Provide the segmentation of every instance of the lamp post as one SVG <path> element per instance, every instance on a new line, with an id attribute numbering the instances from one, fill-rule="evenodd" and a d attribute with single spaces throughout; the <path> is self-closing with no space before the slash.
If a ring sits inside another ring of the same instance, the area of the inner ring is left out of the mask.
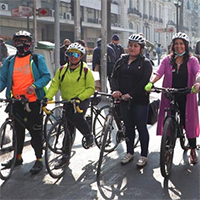
<path id="1" fill-rule="evenodd" d="M 179 30 L 179 20 L 178 13 L 178 9 L 181 5 L 182 4 L 182 0 L 174 0 L 174 4 L 176 7 L 176 29 L 178 34 Z"/>

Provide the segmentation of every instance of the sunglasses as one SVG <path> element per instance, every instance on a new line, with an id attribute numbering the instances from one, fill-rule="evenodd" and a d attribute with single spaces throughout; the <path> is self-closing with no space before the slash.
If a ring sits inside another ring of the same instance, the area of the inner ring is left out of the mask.
<path id="1" fill-rule="evenodd" d="M 69 57 L 73 57 L 72 56 L 76 58 L 78 58 L 80 55 L 80 53 L 73 52 L 69 52 L 68 55 Z"/>

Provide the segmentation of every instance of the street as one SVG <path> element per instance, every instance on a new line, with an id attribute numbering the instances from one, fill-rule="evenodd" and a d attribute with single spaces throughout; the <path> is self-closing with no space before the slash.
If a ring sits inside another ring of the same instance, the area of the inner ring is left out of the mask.
<path id="1" fill-rule="evenodd" d="M 200 192 L 199 175 L 200 177 L 199 163 L 193 166 L 189 162 L 189 152 L 183 152 L 177 139 L 172 169 L 172 173 L 169 179 L 164 179 L 161 175 L 159 166 L 160 136 L 156 136 L 156 129 L 157 123 L 152 126 L 148 126 L 150 138 L 148 161 L 147 165 L 143 168 L 137 168 L 136 164 L 140 151 L 140 145 L 135 150 L 135 156 L 133 162 L 121 166 L 120 161 L 125 152 L 125 142 L 120 143 L 115 151 L 107 155 L 105 161 L 101 176 L 97 180 L 96 175 L 96 169 L 100 150 L 95 146 L 87 150 L 82 147 L 81 143 L 82 137 L 80 133 L 78 133 L 73 147 L 69 168 L 68 168 L 64 177 L 59 180 L 54 179 L 49 176 L 45 168 L 40 173 L 35 176 L 31 175 L 29 171 L 35 160 L 34 152 L 30 145 L 25 146 L 22 157 L 24 161 L 22 166 L 16 167 L 10 179 L 5 182 L 1 181 L 0 199 L 18 199 L 22 200 L 43 199 L 65 200 L 80 199 L 87 200 L 120 199 L 127 200 L 146 199 L 150 200 L 161 199 L 173 199 L 196 200 L 200 199 Z M 0 122 L 2 123 L 6 116 L 3 111 L 3 106 L 0 110 L 1 117 Z M 200 144 L 200 140 L 198 137 L 197 144 Z M 0 96 L 5 97 L 2 92 Z M 199 149 L 198 151 L 197 151 L 200 156 Z M 158 98 L 154 96 L 153 98 Z"/>

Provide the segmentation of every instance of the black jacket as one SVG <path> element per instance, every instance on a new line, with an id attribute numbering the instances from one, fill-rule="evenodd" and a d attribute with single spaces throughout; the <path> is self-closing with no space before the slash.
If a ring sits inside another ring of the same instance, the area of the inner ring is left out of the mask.
<path id="1" fill-rule="evenodd" d="M 116 56 L 116 62 L 121 56 L 121 55 L 125 53 L 124 50 L 124 49 L 121 44 L 115 44 L 112 42 L 108 44 L 114 49 Z"/>
<path id="2" fill-rule="evenodd" d="M 116 63 L 113 70 L 111 77 L 111 90 L 113 91 L 120 90 L 122 94 L 126 94 L 127 93 L 133 98 L 132 101 L 133 103 L 140 104 L 144 105 L 149 103 L 149 93 L 148 93 L 144 90 L 145 86 L 149 81 L 152 73 L 152 66 L 150 60 L 142 56 L 140 56 L 134 61 L 129 65 L 128 64 L 129 56 L 128 54 L 121 57 Z"/>

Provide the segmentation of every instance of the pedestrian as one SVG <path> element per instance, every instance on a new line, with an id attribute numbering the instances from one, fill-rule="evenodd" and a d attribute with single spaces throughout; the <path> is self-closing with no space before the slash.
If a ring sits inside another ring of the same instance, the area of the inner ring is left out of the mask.
<path id="1" fill-rule="evenodd" d="M 199 91 L 200 81 L 199 79 L 197 83 L 195 83 L 195 79 L 199 76 L 200 71 L 200 67 L 198 61 L 195 57 L 190 54 L 189 49 L 189 37 L 185 33 L 179 32 L 173 35 L 172 42 L 171 53 L 164 58 L 161 63 L 151 82 L 144 88 L 148 91 L 150 91 L 153 85 L 160 79 L 164 76 L 163 83 L 163 87 L 168 88 L 166 87 L 173 88 L 182 88 L 189 87 L 187 88 L 195 87 L 195 93 Z M 191 150 L 190 156 L 190 160 L 193 164 L 197 163 L 198 158 L 195 150 L 196 148 L 196 139 L 199 135 L 199 122 L 198 111 L 197 98 L 195 94 L 191 93 L 192 94 L 183 95 L 177 100 L 179 105 L 180 111 L 180 121 L 182 125 L 186 132 L 187 137 L 189 142 L 189 146 Z M 162 94 L 161 98 L 160 109 L 158 117 L 157 135 L 162 135 L 163 129 L 163 125 L 165 114 L 165 107 L 169 107 L 169 100 Z"/>
<path id="2" fill-rule="evenodd" d="M 68 39 L 65 39 L 63 42 L 63 44 L 60 49 L 60 64 L 61 66 L 67 63 L 68 61 L 68 57 L 66 55 L 66 51 L 68 47 L 71 43 L 72 42 Z"/>
<path id="3" fill-rule="evenodd" d="M 134 157 L 134 152 L 135 128 L 136 127 L 139 133 L 139 137 L 141 145 L 141 154 L 136 164 L 141 167 L 145 166 L 147 162 L 148 149 L 149 143 L 149 135 L 147 127 L 147 120 L 149 100 L 149 94 L 144 90 L 144 86 L 149 82 L 151 76 L 152 70 L 152 65 L 149 59 L 144 56 L 143 53 L 145 46 L 145 38 L 139 34 L 132 34 L 128 39 L 128 49 L 129 53 L 125 55 L 120 59 L 116 62 L 111 78 L 111 88 L 113 97 L 117 99 L 120 98 L 122 99 L 120 105 L 122 117 L 125 125 L 126 143 L 126 155 L 122 158 L 121 163 L 125 164 L 131 161 Z"/>
<path id="4" fill-rule="evenodd" d="M 80 44 L 85 48 L 86 52 L 83 58 L 82 59 L 86 64 L 87 62 L 87 55 L 86 44 L 84 40 L 77 40 L 76 42 Z"/>
<path id="5" fill-rule="evenodd" d="M 162 57 L 162 51 L 161 44 L 158 44 L 156 48 L 157 57 L 158 61 L 158 65 L 160 65 L 161 55 Z"/>
<path id="6" fill-rule="evenodd" d="M 62 68 L 62 66 L 57 70 L 45 97 L 44 101 L 51 100 L 55 95 L 58 91 L 60 89 L 62 100 L 70 100 L 75 99 L 80 101 L 79 108 L 84 111 L 81 113 L 74 113 L 73 105 L 71 104 L 63 108 L 66 109 L 66 117 L 68 121 L 69 130 L 72 135 L 74 126 L 81 132 L 85 139 L 85 145 L 87 149 L 93 145 L 93 137 L 88 124 L 85 119 L 84 116 L 89 105 L 89 100 L 90 96 L 94 94 L 95 89 L 94 78 L 92 73 L 90 69 L 88 68 L 86 63 L 81 60 L 85 54 L 85 48 L 81 45 L 77 43 L 71 43 L 67 49 L 67 53 L 69 60 Z M 63 156 L 59 163 L 57 167 L 61 167 L 62 165 L 66 163 L 66 158 Z"/>
<path id="7" fill-rule="evenodd" d="M 92 67 L 93 71 L 98 71 L 100 75 L 100 80 L 101 78 L 101 63 L 100 65 L 101 59 L 101 39 L 100 37 L 97 41 L 97 47 L 95 47 L 93 51 L 92 62 Z M 115 63 L 116 57 L 116 55 L 114 50 L 111 46 L 107 44 L 107 76 L 109 83 L 110 81 L 110 79 L 113 68 Z M 97 91 L 101 91 L 100 81 L 96 81 L 96 86 L 95 86 Z"/>
<path id="8" fill-rule="evenodd" d="M 111 40 L 112 41 L 108 44 L 114 49 L 116 56 L 116 60 L 114 61 L 117 61 L 121 56 L 121 55 L 125 53 L 124 50 L 123 46 L 119 43 L 120 38 L 119 37 L 117 34 L 113 34 Z"/>
<path id="9" fill-rule="evenodd" d="M 8 55 L 8 53 L 7 48 L 3 39 L 4 38 L 0 38 L 0 68 L 2 66 L 4 61 Z"/>
<path id="10" fill-rule="evenodd" d="M 43 169 L 42 156 L 42 133 L 43 115 L 40 111 L 40 100 L 42 100 L 45 94 L 44 88 L 50 80 L 50 74 L 47 67 L 45 60 L 43 56 L 39 54 L 35 54 L 37 57 L 37 64 L 33 59 L 33 55 L 31 51 L 32 43 L 32 37 L 30 33 L 26 31 L 22 30 L 23 31 L 16 32 L 13 37 L 13 43 L 17 50 L 16 56 L 9 57 L 6 59 L 3 65 L 0 76 L 0 93 L 6 88 L 6 98 L 12 97 L 17 98 L 21 95 L 25 95 L 29 100 L 29 106 L 32 112 L 27 112 L 24 108 L 23 104 L 19 102 L 14 103 L 13 111 L 14 115 L 18 115 L 24 119 L 27 119 L 27 127 L 25 127 L 29 130 L 31 137 L 31 145 L 35 152 L 36 160 L 34 166 L 30 170 L 30 174 L 36 174 Z M 18 121 L 14 119 L 14 121 L 17 139 L 17 158 L 15 164 L 15 166 L 21 165 L 23 163 L 22 154 L 23 147 L 25 136 L 25 128 Z M 1 164 L 7 168 L 11 167 L 12 160 L 7 163 Z"/>

